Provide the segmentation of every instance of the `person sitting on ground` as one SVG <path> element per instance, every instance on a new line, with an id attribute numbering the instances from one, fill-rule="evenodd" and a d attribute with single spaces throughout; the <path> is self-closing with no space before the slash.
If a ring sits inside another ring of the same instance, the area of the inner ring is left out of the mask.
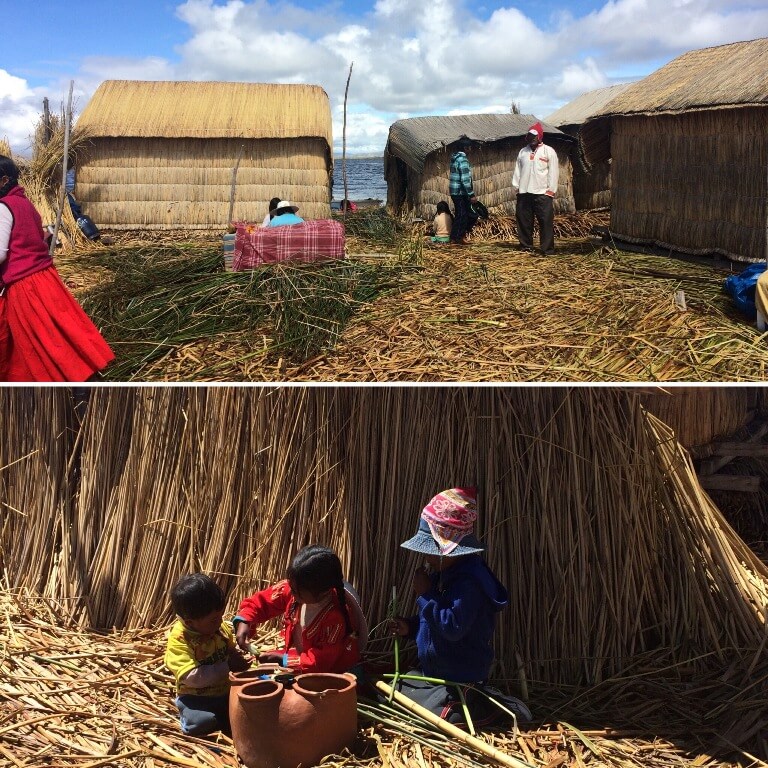
<path id="1" fill-rule="evenodd" d="M 274 216 L 274 213 L 278 205 L 282 200 L 278 197 L 274 197 L 269 201 L 268 211 L 262 223 L 262 227 L 268 227 L 271 221 Z"/>
<path id="2" fill-rule="evenodd" d="M 261 663 L 277 663 L 296 672 L 346 672 L 359 664 L 367 639 L 367 625 L 356 594 L 344 580 L 340 560 L 333 550 L 314 543 L 303 548 L 294 557 L 287 571 L 286 579 L 243 599 L 233 620 L 237 642 L 241 649 L 248 650 L 253 627 L 282 615 L 283 619 L 282 644 L 281 648 L 261 650 L 257 656 Z"/>
<path id="3" fill-rule="evenodd" d="M 513 697 L 485 687 L 494 657 L 492 642 L 497 614 L 508 605 L 508 592 L 480 556 L 485 548 L 471 532 L 477 515 L 476 488 L 457 487 L 443 491 L 432 498 L 422 512 L 417 534 L 400 546 L 423 555 L 429 570 L 422 566 L 413 574 L 413 588 L 416 595 L 417 614 L 410 617 L 396 616 L 390 623 L 390 632 L 400 637 L 416 639 L 419 668 L 410 672 L 400 682 L 400 690 L 405 695 L 451 723 L 466 725 L 459 688 L 463 694 L 474 726 L 502 725 L 511 718 L 495 701 L 514 713 L 518 723 L 531 721 L 531 713 L 524 703 Z"/>
<path id="4" fill-rule="evenodd" d="M 272 218 L 268 225 L 270 227 L 274 227 L 304 223 L 303 219 L 296 215 L 299 209 L 298 206 L 294 206 L 291 202 L 283 200 L 279 201 L 272 215 Z"/>
<path id="5" fill-rule="evenodd" d="M 340 210 L 343 212 L 355 212 L 358 210 L 358 206 L 354 202 L 349 200 L 345 198 L 341 200 L 340 205 Z"/>
<path id="6" fill-rule="evenodd" d="M 180 725 L 184 734 L 198 736 L 220 731 L 230 735 L 229 708 L 229 671 L 244 671 L 249 665 L 245 657 L 241 655 L 236 646 L 231 625 L 223 620 L 226 600 L 223 591 L 210 577 L 200 572 L 182 577 L 172 589 L 170 597 L 173 609 L 178 619 L 169 632 L 164 662 L 175 678 L 177 696 L 175 702 L 179 711 Z"/>
<path id="7" fill-rule="evenodd" d="M 437 203 L 436 214 L 433 221 L 433 226 L 434 234 L 430 241 L 437 243 L 450 243 L 450 235 L 453 222 L 453 216 L 451 215 L 449 207 L 446 201 L 441 201 Z"/>

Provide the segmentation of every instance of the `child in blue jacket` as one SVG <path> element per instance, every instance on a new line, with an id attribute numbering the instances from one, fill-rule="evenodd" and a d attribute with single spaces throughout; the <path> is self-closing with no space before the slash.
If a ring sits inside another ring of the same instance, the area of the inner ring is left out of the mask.
<path id="1" fill-rule="evenodd" d="M 392 623 L 392 633 L 416 640 L 419 668 L 407 674 L 472 685 L 464 691 L 475 726 L 504 721 L 504 711 L 475 689 L 484 690 L 494 657 L 492 644 L 496 615 L 508 605 L 508 592 L 486 564 L 482 556 L 483 546 L 472 533 L 477 514 L 476 490 L 472 488 L 452 488 L 437 494 L 422 511 L 419 528 L 415 536 L 400 545 L 404 548 L 423 554 L 426 566 L 417 569 L 412 578 L 418 614 L 407 618 L 397 616 Z M 451 722 L 464 724 L 464 715 L 455 686 L 405 679 L 401 685 L 401 692 Z M 531 713 L 522 701 L 493 692 L 495 697 L 515 713 L 519 723 L 530 721 Z"/>

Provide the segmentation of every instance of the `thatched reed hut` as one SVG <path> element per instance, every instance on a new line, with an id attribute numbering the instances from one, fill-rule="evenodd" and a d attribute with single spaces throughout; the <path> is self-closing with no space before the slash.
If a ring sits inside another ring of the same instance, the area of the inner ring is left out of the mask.
<path id="1" fill-rule="evenodd" d="M 442 200 L 449 201 L 449 173 L 450 157 L 457 148 L 456 141 L 465 136 L 476 143 L 467 153 L 472 167 L 476 193 L 492 214 L 503 216 L 514 216 L 515 201 L 511 183 L 515 160 L 520 149 L 524 146 L 527 130 L 539 119 L 531 115 L 509 114 L 474 114 L 457 116 L 430 116 L 399 120 L 391 125 L 384 156 L 384 168 L 387 185 L 387 205 L 396 211 L 411 210 L 415 215 L 430 219 L 434 216 L 437 203 Z M 555 204 L 555 213 L 569 213 L 575 210 L 573 196 L 570 158 L 571 138 L 549 124 L 542 123 L 546 142 L 556 149 L 560 163 L 559 189 Z"/>
<path id="2" fill-rule="evenodd" d="M 580 138 L 586 163 L 593 166 L 612 157 L 612 197 L 611 230 L 615 238 L 700 255 L 717 253 L 739 261 L 765 261 L 768 253 L 768 38 L 687 52 L 624 91 L 584 124 Z"/>
<path id="3" fill-rule="evenodd" d="M 573 171 L 573 191 L 576 210 L 588 210 L 610 206 L 611 192 L 611 158 L 604 159 L 589 167 L 585 164 L 577 141 L 571 155 Z M 581 95 L 545 118 L 548 123 L 578 140 L 582 124 L 628 87 L 628 82 L 593 90 Z"/>
<path id="4" fill-rule="evenodd" d="M 309 85 L 213 82 L 106 81 L 100 86 L 79 117 L 76 130 L 88 132 L 91 145 L 78 159 L 76 195 L 89 215 L 103 229 L 219 229 L 228 225 L 233 169 L 237 168 L 233 220 L 262 221 L 272 196 L 293 201 L 306 219 L 329 218 L 332 177 L 332 127 L 329 100 L 322 87 Z"/>

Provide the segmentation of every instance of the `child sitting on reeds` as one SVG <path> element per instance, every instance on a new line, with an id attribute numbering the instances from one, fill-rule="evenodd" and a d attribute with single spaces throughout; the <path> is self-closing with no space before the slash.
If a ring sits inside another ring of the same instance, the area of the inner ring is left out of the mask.
<path id="1" fill-rule="evenodd" d="M 186 734 L 198 736 L 220 731 L 230 734 L 229 712 L 229 671 L 244 671 L 249 665 L 236 646 L 231 625 L 223 620 L 226 600 L 223 591 L 210 577 L 200 573 L 183 576 L 171 591 L 171 602 L 178 619 L 170 630 L 163 662 L 175 677 L 177 696 L 175 702 L 179 710 L 181 730 Z"/>
<path id="2" fill-rule="evenodd" d="M 433 229 L 434 233 L 431 239 L 432 242 L 439 243 L 450 243 L 450 234 L 453 223 L 453 219 L 448 204 L 444 200 L 437 203 L 436 214 L 433 221 Z"/>
<path id="3" fill-rule="evenodd" d="M 287 578 L 244 599 L 241 603 L 234 620 L 237 642 L 241 649 L 247 650 L 253 627 L 278 616 L 283 615 L 283 648 L 264 650 L 257 655 L 261 663 L 277 663 L 296 672 L 345 672 L 358 665 L 367 637 L 367 626 L 355 592 L 344 581 L 339 557 L 330 549 L 320 545 L 309 545 L 296 554 L 287 571 Z"/>
<path id="4" fill-rule="evenodd" d="M 416 640 L 419 668 L 410 672 L 400 683 L 400 692 L 453 724 L 466 725 L 460 696 L 454 683 L 467 684 L 461 686 L 474 726 L 503 724 L 511 719 L 492 699 L 496 700 L 515 713 L 518 722 L 529 722 L 531 713 L 523 702 L 485 687 L 494 657 L 492 642 L 497 614 L 508 605 L 508 592 L 486 564 L 481 555 L 485 548 L 472 533 L 477 514 L 476 489 L 458 487 L 443 491 L 431 499 L 422 512 L 417 533 L 400 546 L 424 555 L 426 566 L 418 567 L 413 576 L 413 587 L 416 597 L 417 613 L 409 617 L 395 616 L 390 625 L 391 633 Z"/>

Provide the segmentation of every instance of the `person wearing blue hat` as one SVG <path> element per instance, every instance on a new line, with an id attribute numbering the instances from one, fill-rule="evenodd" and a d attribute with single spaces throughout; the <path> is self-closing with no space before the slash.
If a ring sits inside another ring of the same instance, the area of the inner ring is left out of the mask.
<path id="1" fill-rule="evenodd" d="M 463 683 L 482 688 L 488 679 L 494 657 L 492 643 L 497 614 L 508 605 L 508 592 L 481 557 L 486 547 L 472 533 L 477 514 L 477 489 L 457 487 L 443 491 L 432 498 L 421 513 L 419 527 L 415 535 L 400 545 L 404 548 L 422 554 L 426 564 L 415 571 L 413 579 L 417 613 L 409 617 L 396 616 L 390 624 L 391 634 L 416 640 L 419 668 L 408 675 L 457 683 Z M 455 687 L 422 680 L 405 679 L 401 684 L 401 692 L 451 722 L 464 723 L 464 715 Z M 488 702 L 488 698 L 475 692 L 476 696 L 466 698 L 475 726 L 497 722 L 504 711 Z M 499 694 L 499 698 L 517 714 L 518 722 L 531 720 L 531 713 L 522 701 Z"/>

